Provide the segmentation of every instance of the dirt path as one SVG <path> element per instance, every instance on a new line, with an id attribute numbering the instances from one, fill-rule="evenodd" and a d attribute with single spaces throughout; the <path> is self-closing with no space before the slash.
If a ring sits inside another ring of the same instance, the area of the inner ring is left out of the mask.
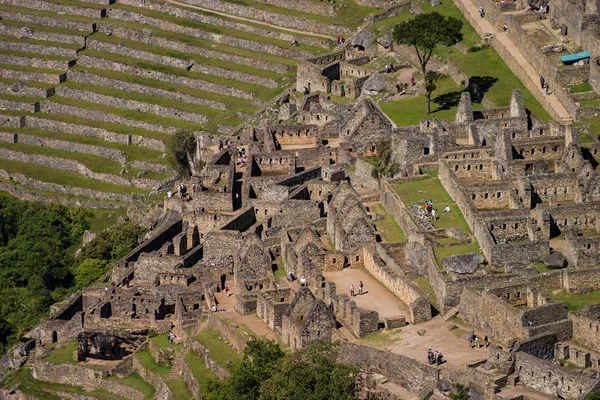
<path id="1" fill-rule="evenodd" d="M 318 33 L 303 31 L 276 25 L 265 22 L 229 14 L 214 10 L 181 2 L 173 0 L 164 0 L 167 2 L 179 6 L 198 10 L 203 11 L 233 19 L 249 22 L 256 24 L 262 25 L 267 27 L 288 32 L 300 34 L 307 36 L 311 36 L 326 39 L 333 39 L 331 35 L 322 34 Z"/>
<path id="2" fill-rule="evenodd" d="M 485 18 L 480 18 L 479 14 L 478 7 L 473 4 L 472 0 L 453 0 L 462 4 L 469 14 L 466 18 L 470 21 L 475 21 L 476 25 L 475 28 L 482 37 L 485 32 L 490 32 L 494 34 L 494 39 L 501 43 L 515 59 L 526 74 L 530 81 L 529 83 L 521 79 L 522 82 L 541 103 L 546 102 L 553 108 L 554 114 L 558 116 L 561 122 L 572 122 L 572 118 L 558 98 L 553 93 L 546 95 L 545 90 L 538 84 L 540 76 L 522 54 L 505 32 L 497 31 L 493 25 Z"/>

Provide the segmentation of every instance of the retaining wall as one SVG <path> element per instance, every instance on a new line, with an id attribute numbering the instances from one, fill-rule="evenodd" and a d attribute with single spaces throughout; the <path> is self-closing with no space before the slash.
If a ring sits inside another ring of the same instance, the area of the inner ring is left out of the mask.
<path id="1" fill-rule="evenodd" d="M 93 32 L 94 28 L 94 24 L 61 18 L 49 17 L 38 15 L 30 14 L 18 11 L 2 10 L 0 12 L 0 17 L 7 20 L 42 25 L 46 26 L 72 30 L 78 30 L 86 32 L 86 33 Z"/>
<path id="2" fill-rule="evenodd" d="M 65 48 L 61 47 L 47 46 L 31 43 L 2 40 L 0 42 L 0 48 L 3 49 L 9 50 L 26 52 L 42 54 L 57 55 L 71 57 L 77 57 L 77 51 L 74 49 Z"/>
<path id="3" fill-rule="evenodd" d="M 54 84 L 58 84 L 62 82 L 66 79 L 66 74 L 62 73 L 59 71 L 55 74 L 36 72 L 5 68 L 0 68 L 0 77 L 7 79 L 13 79 L 21 81 L 32 81 L 48 83 Z"/>
<path id="4" fill-rule="evenodd" d="M 65 4 L 54 3 L 37 0 L 3 0 L 3 4 L 44 11 L 54 12 L 58 14 L 64 14 L 94 18 L 103 18 L 106 14 L 106 9 L 87 8 Z"/>
<path id="5" fill-rule="evenodd" d="M 51 32 L 39 29 L 35 29 L 25 26 L 18 27 L 13 24 L 5 24 L 0 21 L 0 34 L 21 39 L 23 38 L 44 41 L 73 44 L 83 47 L 85 43 L 85 36 L 83 35 L 59 33 L 57 32 Z"/>

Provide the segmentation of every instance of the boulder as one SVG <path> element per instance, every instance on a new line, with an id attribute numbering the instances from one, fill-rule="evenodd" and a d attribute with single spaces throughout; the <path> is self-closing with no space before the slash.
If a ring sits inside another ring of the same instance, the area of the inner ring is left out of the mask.
<path id="1" fill-rule="evenodd" d="M 392 42 L 391 32 L 390 34 L 389 32 L 384 35 L 378 38 L 377 41 L 380 45 L 387 49 L 388 48 L 391 46 Z"/>
<path id="2" fill-rule="evenodd" d="M 380 72 L 375 72 L 365 81 L 363 85 L 362 90 L 373 91 L 378 92 L 382 90 L 386 87 L 386 82 L 384 76 Z"/>
<path id="3" fill-rule="evenodd" d="M 431 0 L 430 3 L 432 7 L 435 7 L 440 5 L 440 0 Z"/>
<path id="4" fill-rule="evenodd" d="M 470 274 L 474 272 L 478 269 L 479 265 L 485 261 L 482 255 L 472 252 L 474 253 L 470 253 L 446 257 L 443 261 L 443 266 L 446 272 L 451 272 L 459 274 Z"/>
<path id="5" fill-rule="evenodd" d="M 566 261 L 564 257 L 561 252 L 555 251 L 554 252 L 547 256 L 542 259 L 542 261 L 547 268 L 552 269 L 560 269 L 565 267 L 566 263 Z"/>
<path id="6" fill-rule="evenodd" d="M 373 36 L 371 32 L 367 30 L 362 30 L 357 36 L 353 38 L 352 42 L 352 46 L 354 47 L 358 47 L 362 49 L 364 49 L 370 45 L 373 41 Z"/>

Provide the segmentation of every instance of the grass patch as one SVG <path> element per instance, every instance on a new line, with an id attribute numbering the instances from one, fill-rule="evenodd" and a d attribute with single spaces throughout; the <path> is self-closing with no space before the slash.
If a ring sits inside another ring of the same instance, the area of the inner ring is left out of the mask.
<path id="1" fill-rule="evenodd" d="M 395 16 L 382 19 L 377 21 L 370 25 L 368 29 L 372 32 L 375 33 L 386 30 L 387 28 L 391 28 L 395 25 L 409 20 L 415 16 L 409 12 L 403 12 Z"/>
<path id="2" fill-rule="evenodd" d="M 167 347 L 175 349 L 176 352 L 178 352 L 183 348 L 183 344 L 181 343 L 176 344 L 174 343 L 170 343 L 168 339 L 168 333 L 163 333 L 165 334 L 160 334 L 150 339 L 153 343 L 159 350 Z"/>
<path id="3" fill-rule="evenodd" d="M 90 227 L 89 231 L 93 233 L 98 233 L 116 224 L 119 217 L 127 217 L 127 208 L 114 209 L 110 208 L 104 209 L 92 209 L 92 217 L 90 221 Z"/>
<path id="4" fill-rule="evenodd" d="M 552 298 L 553 301 L 558 302 L 562 302 L 567 306 L 568 311 L 573 312 L 578 312 L 584 309 L 586 305 L 600 303 L 600 289 L 593 290 L 589 293 L 585 294 L 579 294 L 566 291 L 564 289 L 557 293 L 555 295 L 552 290 L 545 291 L 544 294 Z"/>
<path id="5" fill-rule="evenodd" d="M 430 302 L 435 308 L 439 310 L 440 309 L 439 305 L 437 301 L 437 298 L 429 280 L 427 277 L 418 277 L 412 280 L 412 282 L 418 286 L 423 292 L 429 295 L 430 295 Z"/>
<path id="6" fill-rule="evenodd" d="M 114 375 L 107 378 L 109 380 L 115 382 L 121 383 L 126 385 L 131 386 L 140 391 L 143 395 L 145 400 L 153 400 L 155 395 L 156 390 L 152 385 L 147 382 L 138 374 L 133 374 L 124 378 L 120 378 Z"/>
<path id="7" fill-rule="evenodd" d="M 169 376 L 171 369 L 171 365 L 161 364 L 157 364 L 151 354 L 149 349 L 144 349 L 136 353 L 135 356 L 144 368 L 148 370 L 158 374 L 165 379 Z"/>
<path id="8" fill-rule="evenodd" d="M 444 247 L 437 247 L 433 248 L 437 263 L 441 268 L 443 259 L 449 256 L 469 253 L 474 252 L 481 254 L 480 248 L 477 242 L 475 240 L 474 242 Z"/>
<path id="9" fill-rule="evenodd" d="M 393 217 L 386 209 L 382 204 L 378 204 L 371 209 L 377 214 L 385 216 L 384 218 L 379 220 L 374 220 L 373 222 L 382 238 L 388 243 L 406 243 L 408 240 L 401 228 Z"/>
<path id="10" fill-rule="evenodd" d="M 4 387 L 12 387 L 19 384 L 19 390 L 28 396 L 31 396 L 39 400 L 59 400 L 62 398 L 52 392 L 66 392 L 94 398 L 100 400 L 124 400 L 126 399 L 108 391 L 101 389 L 87 391 L 80 387 L 52 383 L 34 379 L 29 368 L 21 368 L 11 373 L 9 377 L 4 383 Z"/>
<path id="11" fill-rule="evenodd" d="M 275 282 L 280 282 L 282 278 L 283 279 L 285 280 L 287 278 L 287 274 L 285 268 L 283 260 L 280 256 L 278 259 L 277 265 L 277 269 L 273 271 L 274 275 Z"/>
<path id="12" fill-rule="evenodd" d="M 193 339 L 199 342 L 210 351 L 211 358 L 221 366 L 231 372 L 234 372 L 241 365 L 242 357 L 230 346 L 221 339 L 220 338 L 220 334 L 215 330 L 211 328 L 205 328 Z"/>
<path id="13" fill-rule="evenodd" d="M 51 362 L 55 364 L 73 363 L 73 355 L 74 351 L 78 349 L 78 342 L 68 342 L 66 343 L 61 343 L 61 348 L 56 348 L 56 344 L 54 347 L 44 358 L 45 361 Z"/>
<path id="14" fill-rule="evenodd" d="M 533 263 L 533 264 L 538 272 L 541 273 L 545 273 L 552 272 L 553 270 L 548 268 L 544 263 L 540 261 L 537 261 Z"/>
<path id="15" fill-rule="evenodd" d="M 194 352 L 194 351 L 190 351 L 185 355 L 184 359 L 190 370 L 192 374 L 199 384 L 199 394 L 201 398 L 205 392 L 207 394 L 210 382 L 218 380 L 217 376 L 210 370 L 206 368 L 203 360 Z"/>
<path id="16" fill-rule="evenodd" d="M 600 107 L 600 98 L 594 98 L 590 99 L 581 100 L 577 103 L 579 103 L 581 107 Z"/>
<path id="17" fill-rule="evenodd" d="M 453 245 L 460 243 L 460 241 L 454 238 L 450 237 L 443 237 L 445 238 L 440 238 L 434 239 L 434 242 L 438 243 L 444 246 Z"/>
<path id="18" fill-rule="evenodd" d="M 169 380 L 165 382 L 173 394 L 173 399 L 182 400 L 193 400 L 194 398 L 192 394 L 189 390 L 182 377 L 180 377 L 174 380 Z"/>
<path id="19" fill-rule="evenodd" d="M 392 345 L 401 341 L 400 335 L 402 331 L 401 327 L 390 330 L 381 330 L 374 332 L 372 332 L 360 338 L 359 342 L 370 346 L 379 347 L 384 347 Z"/>
<path id="20" fill-rule="evenodd" d="M 580 93 L 593 91 L 593 87 L 588 83 L 584 83 L 575 85 L 570 85 L 566 87 L 570 89 L 571 93 Z"/>

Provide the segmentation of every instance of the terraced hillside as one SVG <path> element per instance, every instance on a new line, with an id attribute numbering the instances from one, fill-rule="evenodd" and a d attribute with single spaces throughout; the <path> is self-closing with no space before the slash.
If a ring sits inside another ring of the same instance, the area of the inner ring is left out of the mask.
<path id="1" fill-rule="evenodd" d="M 74 201 L 100 207 L 124 205 L 133 194 L 147 194 L 172 177 L 164 155 L 167 141 L 179 128 L 227 135 L 291 84 L 295 75 L 296 58 L 326 52 L 333 47 L 332 38 L 339 34 L 350 35 L 368 14 L 378 10 L 359 6 L 348 0 L 341 7 L 310 0 L 295 1 L 205 0 L 165 1 L 131 0 L 0 0 L 0 179 L 0 188 L 22 196 L 47 196 L 60 201 Z M 300 46 L 289 46 L 292 39 L 299 40 Z"/>

